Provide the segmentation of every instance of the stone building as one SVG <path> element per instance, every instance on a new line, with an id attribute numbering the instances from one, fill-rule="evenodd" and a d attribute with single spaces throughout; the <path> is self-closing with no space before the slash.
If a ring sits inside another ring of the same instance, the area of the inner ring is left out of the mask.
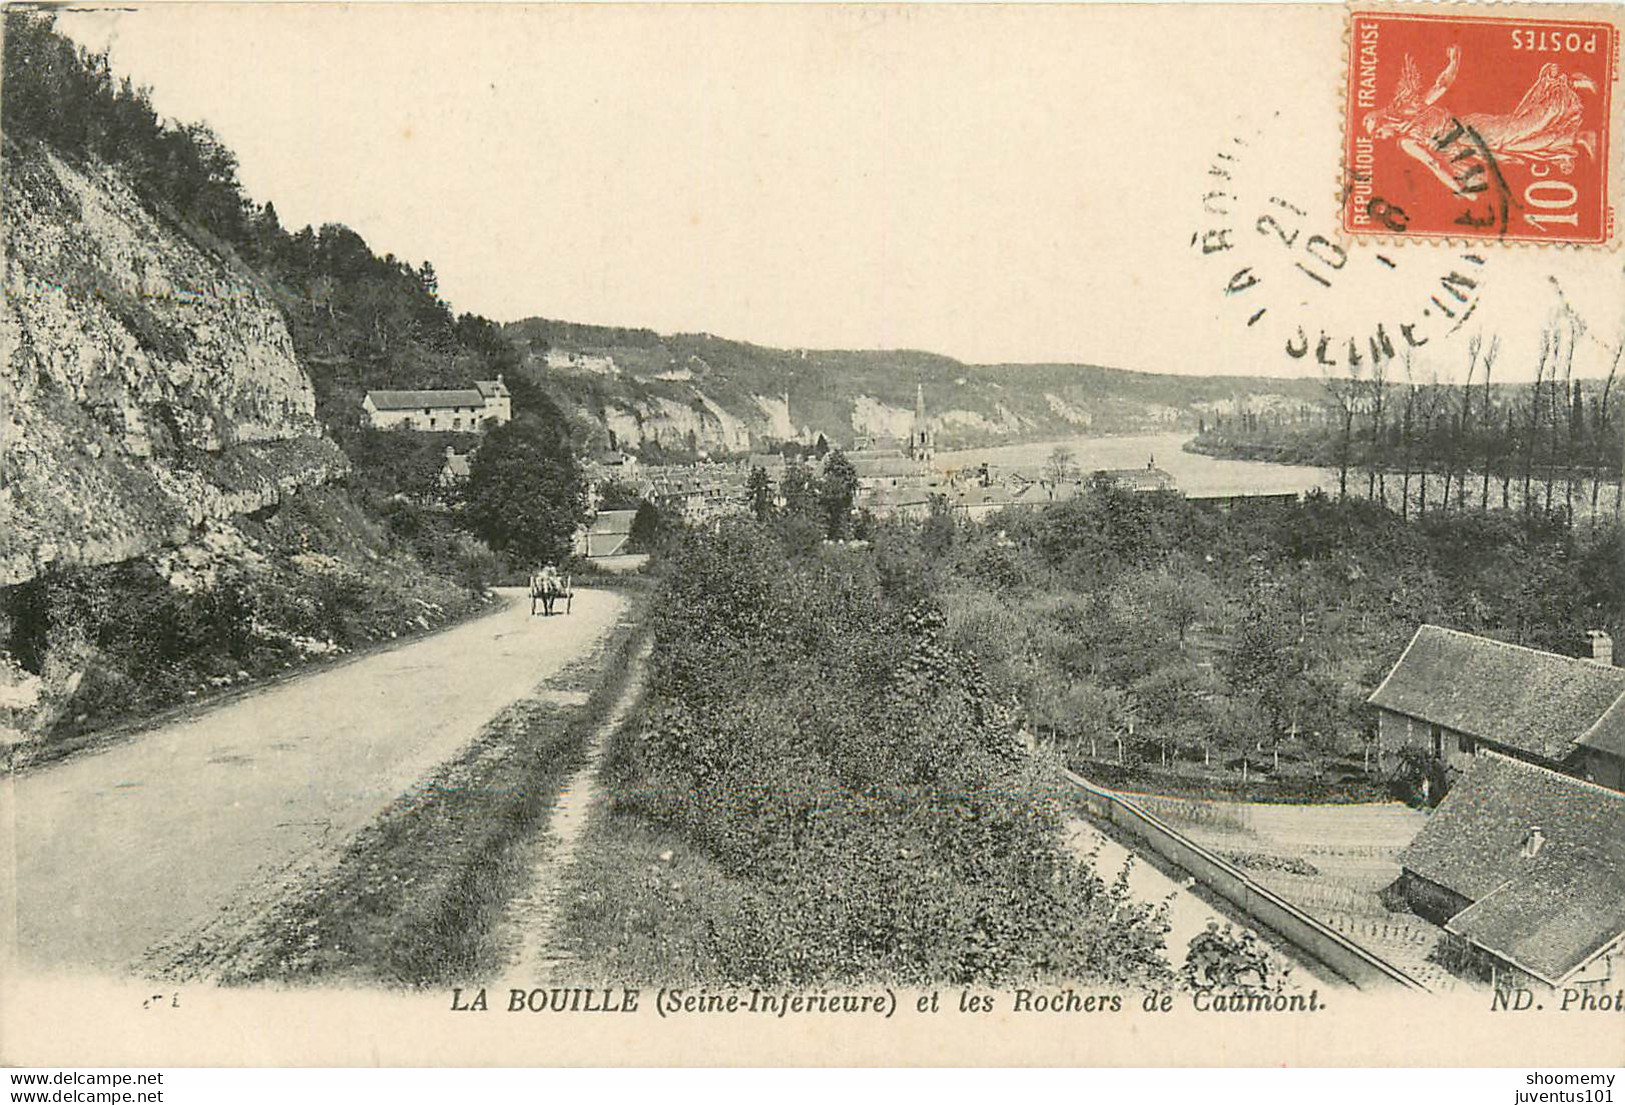
<path id="1" fill-rule="evenodd" d="M 1432 625 L 1422 625 L 1392 670 L 1368 701 L 1378 712 L 1378 743 L 1384 770 L 1394 770 L 1403 748 L 1420 749 L 1444 765 L 1448 779 L 1468 771 L 1479 753 L 1488 750 L 1625 791 L 1625 670 L 1612 666 L 1612 643 L 1604 633 L 1592 635 L 1593 659 L 1585 660 L 1532 649 Z"/>
<path id="2" fill-rule="evenodd" d="M 1625 794 L 1492 751 L 1478 755 L 1411 844 L 1399 854 L 1404 896 L 1415 912 L 1444 927 L 1454 956 L 1501 983 L 1519 984 L 1530 979 L 1554 987 L 1602 987 L 1625 974 Z"/>
<path id="3" fill-rule="evenodd" d="M 511 421 L 511 396 L 500 375 L 494 380 L 475 381 L 474 387 L 465 389 L 394 390 L 372 390 L 367 393 L 362 404 L 372 426 L 380 429 L 405 428 L 420 431 L 476 432 Z"/>

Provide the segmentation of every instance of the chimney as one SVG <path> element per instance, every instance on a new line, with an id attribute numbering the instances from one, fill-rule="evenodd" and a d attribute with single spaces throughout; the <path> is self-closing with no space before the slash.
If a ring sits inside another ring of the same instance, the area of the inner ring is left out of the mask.
<path id="1" fill-rule="evenodd" d="M 1613 642 L 1611 637 L 1607 632 L 1600 630 L 1591 630 L 1586 634 L 1591 643 L 1592 654 L 1591 661 L 1606 666 L 1613 666 Z"/>
<path id="2" fill-rule="evenodd" d="M 1520 853 L 1523 858 L 1533 859 L 1537 856 L 1545 842 L 1545 837 L 1542 829 L 1539 825 L 1531 827 L 1524 840 Z"/>

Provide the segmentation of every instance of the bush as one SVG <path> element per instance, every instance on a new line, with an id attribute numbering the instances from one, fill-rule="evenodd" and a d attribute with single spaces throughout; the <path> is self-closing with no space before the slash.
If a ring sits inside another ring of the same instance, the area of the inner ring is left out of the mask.
<path id="1" fill-rule="evenodd" d="M 932 603 L 887 595 L 873 553 L 863 548 L 817 546 L 788 558 L 776 532 L 753 522 L 735 522 L 712 534 L 689 534 L 677 550 L 656 609 L 653 671 L 641 738 L 606 762 L 619 816 L 636 815 L 675 835 L 735 886 L 736 920 L 712 926 L 700 955 L 731 981 L 805 985 L 844 980 L 989 982 L 1061 977 L 1126 983 L 1169 979 L 1159 919 L 1070 856 L 1060 839 L 1067 803 L 1021 747 L 1009 703 L 993 692 L 974 659 L 951 646 L 943 614 Z"/>

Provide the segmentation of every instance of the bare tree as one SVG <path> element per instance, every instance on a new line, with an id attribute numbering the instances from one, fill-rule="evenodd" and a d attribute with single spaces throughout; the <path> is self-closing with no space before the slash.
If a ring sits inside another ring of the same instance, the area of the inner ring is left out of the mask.
<path id="1" fill-rule="evenodd" d="M 1602 474 L 1608 465 L 1607 451 L 1611 428 L 1609 407 L 1611 396 L 1625 350 L 1625 335 L 1622 335 L 1614 354 L 1596 409 L 1593 425 L 1594 448 L 1591 505 L 1592 525 L 1596 526 L 1598 515 L 1598 504 Z M 1625 466 L 1622 466 L 1620 485 L 1625 488 Z M 1616 492 L 1616 516 L 1619 509 L 1618 493 Z"/>
<path id="2" fill-rule="evenodd" d="M 1078 471 L 1075 455 L 1068 447 L 1058 445 L 1050 453 L 1042 469 L 1044 475 L 1056 487 L 1065 482 L 1076 480 Z"/>
<path id="3" fill-rule="evenodd" d="M 1386 393 L 1388 388 L 1388 371 L 1386 358 L 1378 356 L 1373 359 L 1368 387 L 1371 397 L 1371 447 L 1368 462 L 1371 474 L 1367 492 L 1368 498 L 1372 497 L 1371 481 L 1375 483 L 1375 496 L 1380 504 L 1386 508 L 1386 503 L 1385 416 Z"/>
<path id="4" fill-rule="evenodd" d="M 1510 510 L 1510 487 L 1513 471 L 1513 454 L 1516 431 L 1514 422 L 1515 418 L 1513 403 L 1508 403 L 1504 438 L 1506 445 L 1501 461 L 1501 505 L 1503 510 Z"/>
<path id="5" fill-rule="evenodd" d="M 1524 444 L 1524 461 L 1522 471 L 1522 508 L 1527 514 L 1532 508 L 1532 481 L 1534 458 L 1541 417 L 1541 392 L 1548 361 L 1551 355 L 1551 334 L 1549 330 L 1542 333 L 1541 347 L 1536 374 L 1530 395 L 1526 438 Z"/>
<path id="6" fill-rule="evenodd" d="M 1341 432 L 1339 454 L 1339 501 L 1347 498 L 1347 481 L 1351 458 L 1354 419 L 1358 400 L 1359 378 L 1359 362 L 1350 362 L 1348 377 L 1339 376 L 1329 372 L 1323 372 L 1322 385 L 1337 408 L 1341 419 Z"/>
<path id="7" fill-rule="evenodd" d="M 1583 431 L 1582 421 L 1575 418 L 1576 398 L 1580 390 L 1573 378 L 1573 362 L 1576 349 L 1585 331 L 1584 321 L 1570 311 L 1568 316 L 1570 327 L 1569 341 L 1563 358 L 1564 404 L 1563 420 L 1566 426 L 1565 457 L 1565 511 L 1572 524 L 1574 490 L 1579 444 L 1577 438 Z"/>
<path id="8" fill-rule="evenodd" d="M 1402 518 L 1409 518 L 1410 486 L 1412 471 L 1413 437 L 1413 421 L 1417 400 L 1417 387 L 1414 380 L 1412 359 L 1408 350 L 1404 359 L 1405 387 L 1405 401 L 1403 409 L 1401 429 L 1402 464 L 1401 507 Z"/>
<path id="9" fill-rule="evenodd" d="M 1420 437 L 1423 445 L 1422 452 L 1423 463 L 1420 473 L 1418 506 L 1417 510 L 1419 515 L 1425 514 L 1427 509 L 1430 471 L 1429 458 L 1433 451 L 1436 438 L 1434 431 L 1440 409 L 1444 402 L 1444 391 L 1435 370 L 1418 391 L 1416 410 L 1417 421 L 1420 425 Z"/>
<path id="10" fill-rule="evenodd" d="M 1558 379 L 1559 363 L 1566 360 L 1568 373 L 1572 371 L 1573 341 L 1569 343 L 1565 352 L 1562 333 L 1554 327 L 1552 331 L 1552 353 L 1547 374 L 1548 384 L 1546 391 L 1546 415 L 1548 422 L 1544 493 L 1544 510 L 1551 512 L 1555 480 L 1559 459 L 1559 444 L 1560 428 L 1568 415 L 1566 402 L 1563 412 L 1559 413 Z"/>
<path id="11" fill-rule="evenodd" d="M 1459 409 L 1450 416 L 1451 425 L 1442 503 L 1443 511 L 1448 512 L 1450 504 L 1451 485 L 1456 478 L 1463 446 L 1463 440 L 1470 432 L 1470 413 L 1473 381 L 1476 371 L 1481 348 L 1481 338 L 1475 334 L 1470 340 L 1468 350 L 1469 361 L 1464 385 L 1462 389 Z M 1458 499 L 1464 492 L 1465 474 L 1462 474 L 1462 487 L 1458 488 Z"/>
<path id="12" fill-rule="evenodd" d="M 1499 345 L 1499 336 L 1493 336 L 1483 359 L 1483 386 L 1484 396 L 1480 421 L 1484 429 L 1483 477 L 1480 500 L 1480 511 L 1487 511 L 1492 459 L 1496 449 L 1494 442 L 1495 428 L 1490 421 L 1492 410 L 1491 382 L 1493 366 L 1498 353 Z"/>

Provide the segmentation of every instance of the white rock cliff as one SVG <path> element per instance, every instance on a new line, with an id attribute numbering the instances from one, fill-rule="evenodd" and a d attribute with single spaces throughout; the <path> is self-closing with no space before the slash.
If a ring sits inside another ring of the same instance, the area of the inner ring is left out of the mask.
<path id="1" fill-rule="evenodd" d="M 298 363 L 283 318 L 260 280 L 225 248 L 208 243 L 204 234 L 149 212 L 117 174 L 100 167 L 72 165 L 47 152 L 24 151 L 6 144 L 3 189 L 5 272 L 0 331 L 0 586 L 23 582 L 47 567 L 113 563 L 183 539 L 206 522 L 256 510 L 343 471 L 344 458 L 316 421 L 313 388 Z"/>

